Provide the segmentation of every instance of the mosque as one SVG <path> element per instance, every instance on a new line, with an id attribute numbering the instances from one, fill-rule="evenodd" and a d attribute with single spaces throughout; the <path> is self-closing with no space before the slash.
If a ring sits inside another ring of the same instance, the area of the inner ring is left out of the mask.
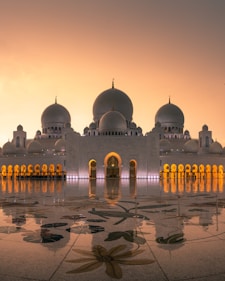
<path id="1" fill-rule="evenodd" d="M 27 135 L 22 126 L 18 125 L 17 129 L 13 133 L 12 140 L 4 144 L 0 151 L 0 171 L 2 177 L 13 177 L 22 178 L 26 177 L 45 178 L 81 179 L 93 179 L 122 178 L 133 179 L 137 178 L 150 179 L 173 177 L 201 177 L 206 176 L 223 177 L 225 164 L 225 150 L 219 142 L 213 140 L 212 134 L 207 125 L 203 125 L 197 139 L 192 139 L 188 130 L 184 130 L 184 115 L 181 109 L 170 101 L 158 109 L 155 115 L 155 126 L 148 132 L 144 134 L 141 129 L 133 120 L 133 105 L 128 95 L 115 87 L 113 82 L 112 87 L 99 94 L 93 104 L 93 120 L 83 131 L 82 135 L 74 130 L 71 126 L 71 116 L 67 109 L 56 101 L 44 110 L 41 116 L 41 125 L 42 129 L 37 131 L 34 139 L 27 139 Z"/>

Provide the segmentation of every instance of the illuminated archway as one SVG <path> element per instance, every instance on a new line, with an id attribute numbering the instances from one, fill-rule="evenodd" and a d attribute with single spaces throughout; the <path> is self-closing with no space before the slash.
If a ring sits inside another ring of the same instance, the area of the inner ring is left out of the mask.
<path id="1" fill-rule="evenodd" d="M 191 173 L 191 165 L 190 164 L 186 164 L 185 167 L 185 173 L 187 174 Z"/>
<path id="2" fill-rule="evenodd" d="M 206 173 L 211 173 L 211 166 L 212 165 L 208 164 L 206 166 L 205 172 L 206 170 Z"/>
<path id="3" fill-rule="evenodd" d="M 96 161 L 93 159 L 89 161 L 89 177 L 92 178 L 96 178 Z"/>
<path id="4" fill-rule="evenodd" d="M 212 167 L 212 173 L 215 174 L 216 174 L 218 169 L 217 165 L 213 164 Z"/>
<path id="5" fill-rule="evenodd" d="M 163 168 L 163 172 L 168 173 L 169 173 L 170 169 L 170 168 L 169 164 L 165 163 L 167 164 L 164 164 Z"/>
<path id="6" fill-rule="evenodd" d="M 106 156 L 104 160 L 105 172 L 105 177 L 108 178 L 119 178 L 121 174 L 121 162 L 122 164 L 121 158 L 117 153 L 113 152 L 111 152 Z"/>
<path id="7" fill-rule="evenodd" d="M 33 165 L 31 164 L 29 164 L 27 170 L 27 174 L 28 176 L 32 176 L 33 174 Z"/>
<path id="8" fill-rule="evenodd" d="M 204 173 L 205 169 L 204 165 L 202 164 L 200 164 L 199 167 L 199 171 L 200 173 Z"/>
<path id="9" fill-rule="evenodd" d="M 183 164 L 179 164 L 178 167 L 178 171 L 179 173 L 183 173 L 184 171 L 184 165 Z"/>
<path id="10" fill-rule="evenodd" d="M 8 177 L 12 177 L 13 173 L 13 166 L 12 165 L 8 165 L 7 169 L 8 173 Z"/>
<path id="11" fill-rule="evenodd" d="M 130 160 L 129 167 L 129 177 L 132 178 L 136 178 L 136 172 L 137 164 L 135 160 Z"/>
<path id="12" fill-rule="evenodd" d="M 165 163 L 163 166 L 163 178 L 167 178 L 169 176 L 170 168 L 169 164 Z"/>
<path id="13" fill-rule="evenodd" d="M 175 164 L 171 164 L 171 171 L 172 173 L 176 173 L 177 171 L 177 165 Z"/>
<path id="14" fill-rule="evenodd" d="M 198 171 L 198 165 L 197 164 L 193 164 L 192 167 L 191 172 L 192 170 L 192 173 L 196 174 Z"/>
<path id="15" fill-rule="evenodd" d="M 6 165 L 2 165 L 1 170 L 1 175 L 4 177 L 6 177 L 7 173 L 7 170 Z"/>
<path id="16" fill-rule="evenodd" d="M 224 169 L 223 165 L 219 165 L 218 170 L 218 176 L 220 179 L 224 177 Z"/>
<path id="17" fill-rule="evenodd" d="M 57 164 L 56 167 L 56 175 L 57 177 L 61 177 L 63 173 L 62 168 L 62 164 Z"/>
<path id="18" fill-rule="evenodd" d="M 18 177 L 19 176 L 20 166 L 17 164 L 16 164 L 13 169 L 14 175 L 14 177 Z"/>
<path id="19" fill-rule="evenodd" d="M 40 176 L 40 164 L 35 164 L 34 169 L 34 176 Z"/>
<path id="20" fill-rule="evenodd" d="M 49 173 L 52 178 L 55 174 L 55 165 L 54 164 L 50 164 L 49 167 Z"/>
<path id="21" fill-rule="evenodd" d="M 22 165 L 21 165 L 20 170 L 20 174 L 23 178 L 24 177 L 26 176 L 26 172 L 27 168 L 25 164 L 24 164 Z"/>
<path id="22" fill-rule="evenodd" d="M 42 174 L 45 178 L 48 174 L 48 168 L 47 164 L 43 164 L 41 168 Z"/>

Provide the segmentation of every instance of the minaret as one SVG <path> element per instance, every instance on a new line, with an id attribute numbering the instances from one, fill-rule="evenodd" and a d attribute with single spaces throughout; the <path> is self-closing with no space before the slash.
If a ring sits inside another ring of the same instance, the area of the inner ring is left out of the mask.
<path id="1" fill-rule="evenodd" d="M 209 126 L 205 125 L 202 127 L 202 131 L 199 132 L 199 145 L 201 150 L 203 151 L 208 150 L 211 143 L 213 142 L 212 137 L 212 131 L 210 131 L 209 132 L 208 127 Z"/>

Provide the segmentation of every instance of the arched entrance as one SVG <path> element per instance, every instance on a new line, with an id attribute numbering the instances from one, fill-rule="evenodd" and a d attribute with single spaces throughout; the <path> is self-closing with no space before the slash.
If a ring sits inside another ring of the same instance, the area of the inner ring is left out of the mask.
<path id="1" fill-rule="evenodd" d="M 89 163 L 89 177 L 92 178 L 96 178 L 96 161 L 94 160 L 90 160 Z"/>
<path id="2" fill-rule="evenodd" d="M 129 172 L 129 177 L 132 178 L 136 178 L 136 167 L 137 165 L 135 160 L 131 160 L 129 164 L 129 169 L 130 167 Z"/>
<path id="3" fill-rule="evenodd" d="M 116 153 L 112 152 L 113 153 L 109 153 L 105 158 L 105 162 L 104 160 L 105 166 L 105 177 L 108 178 L 118 178 L 120 177 L 121 169 L 121 160 L 120 156 Z"/>

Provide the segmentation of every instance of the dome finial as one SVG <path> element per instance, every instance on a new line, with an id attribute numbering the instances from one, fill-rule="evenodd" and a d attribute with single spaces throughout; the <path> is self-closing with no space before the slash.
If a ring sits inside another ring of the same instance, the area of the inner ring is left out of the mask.
<path id="1" fill-rule="evenodd" d="M 170 95 L 169 98 L 169 105 L 171 103 L 170 99 Z"/>
<path id="2" fill-rule="evenodd" d="M 57 96 L 55 96 L 55 104 L 57 104 Z"/>
<path id="3" fill-rule="evenodd" d="M 112 89 L 114 89 L 114 77 L 112 80 Z"/>

